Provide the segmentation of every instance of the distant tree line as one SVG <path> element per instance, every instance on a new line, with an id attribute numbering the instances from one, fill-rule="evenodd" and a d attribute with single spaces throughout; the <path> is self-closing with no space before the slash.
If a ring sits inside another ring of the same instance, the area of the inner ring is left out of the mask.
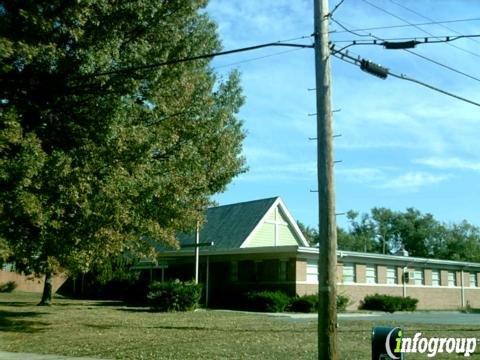
<path id="1" fill-rule="evenodd" d="M 394 211 L 390 209 L 374 207 L 369 213 L 361 213 L 351 210 L 346 215 L 348 219 L 348 229 L 338 227 L 337 234 L 338 250 L 344 250 L 376 253 L 391 254 L 403 248 L 412 256 L 476 262 L 480 261 L 480 227 L 471 224 L 464 220 L 459 223 L 447 223 L 439 221 L 430 213 L 425 214 L 414 208 L 409 208 L 404 211 Z M 318 243 L 318 230 L 299 223 L 300 228 L 311 245 Z"/>

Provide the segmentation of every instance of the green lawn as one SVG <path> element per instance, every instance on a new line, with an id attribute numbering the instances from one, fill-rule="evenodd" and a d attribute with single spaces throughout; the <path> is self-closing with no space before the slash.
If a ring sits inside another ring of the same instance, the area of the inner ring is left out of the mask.
<path id="1" fill-rule="evenodd" d="M 124 307 L 121 303 L 62 299 L 56 299 L 53 307 L 36 307 L 40 295 L 16 292 L 11 294 L 0 294 L 0 350 L 9 351 L 43 353 L 123 359 L 241 359 L 245 358 L 272 359 L 316 359 L 316 321 L 296 321 L 262 315 L 215 311 L 200 311 L 188 313 L 152 313 L 148 309 Z M 366 321 L 340 321 L 339 333 L 342 359 L 370 359 L 370 333 L 373 323 Z M 480 334 L 480 327 L 427 325 L 423 324 L 411 328 L 434 336 L 471 336 Z M 428 358 L 424 356 L 416 357 L 409 355 L 407 359 Z M 442 358 L 459 359 L 459 355 Z M 472 358 L 480 358 L 479 351 Z"/>

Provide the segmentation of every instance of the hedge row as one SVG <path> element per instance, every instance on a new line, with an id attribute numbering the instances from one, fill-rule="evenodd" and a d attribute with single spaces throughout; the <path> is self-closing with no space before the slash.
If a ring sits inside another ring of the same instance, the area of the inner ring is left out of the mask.
<path id="1" fill-rule="evenodd" d="M 360 307 L 361 309 L 383 311 L 392 313 L 396 311 L 415 311 L 419 299 L 408 297 L 391 296 L 387 295 L 376 294 L 374 295 L 369 295 L 365 297 Z"/>
<path id="2" fill-rule="evenodd" d="M 279 291 L 274 292 L 270 291 L 262 291 L 260 292 L 252 292 L 247 294 L 245 303 L 244 304 L 244 310 L 267 312 L 281 312 L 285 311 L 309 313 L 318 312 L 318 295 L 309 295 L 290 297 Z M 345 310 L 350 301 L 348 297 L 341 295 L 337 295 L 337 310 L 341 312 Z"/>

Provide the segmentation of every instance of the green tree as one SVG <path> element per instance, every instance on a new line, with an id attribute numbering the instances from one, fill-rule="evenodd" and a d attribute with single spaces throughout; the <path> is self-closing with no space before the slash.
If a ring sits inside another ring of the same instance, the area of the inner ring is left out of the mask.
<path id="1" fill-rule="evenodd" d="M 240 154 L 244 135 L 241 122 L 235 116 L 243 102 L 238 74 L 233 73 L 226 79 L 218 79 L 206 59 L 157 67 L 138 67 L 217 51 L 221 48 L 214 24 L 203 9 L 207 0 L 135 0 L 119 2 L 110 0 L 62 1 L 13 0 L 0 2 L 0 189 L 0 238 L 6 239 L 20 269 L 47 274 L 41 304 L 50 304 L 53 273 L 61 269 L 81 273 L 121 252 L 146 253 L 153 251 L 144 239 L 151 238 L 175 246 L 175 233 L 192 229 L 207 205 L 212 194 L 223 191 L 232 178 L 244 170 L 244 161 Z"/>
<path id="2" fill-rule="evenodd" d="M 317 244 L 318 244 L 319 240 L 318 235 L 319 237 L 318 231 L 317 229 L 307 226 L 301 222 L 297 220 L 297 224 L 299 228 L 308 242 L 311 246 Z"/>

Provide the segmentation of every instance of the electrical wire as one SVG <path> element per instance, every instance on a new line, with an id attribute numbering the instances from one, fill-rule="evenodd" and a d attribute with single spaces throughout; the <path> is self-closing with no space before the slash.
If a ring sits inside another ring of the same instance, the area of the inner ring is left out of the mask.
<path id="1" fill-rule="evenodd" d="M 284 42 L 275 42 L 271 43 L 268 43 L 256 45 L 248 47 L 240 48 L 224 51 L 181 58 L 169 60 L 163 62 L 159 62 L 133 67 L 128 67 L 112 70 L 102 72 L 98 72 L 82 76 L 81 78 L 88 78 L 111 75 L 115 74 L 133 72 L 141 70 L 148 70 L 164 66 L 203 59 L 208 59 L 219 56 L 227 55 L 235 53 L 250 51 L 262 48 L 274 46 L 280 46 L 302 48 L 313 48 L 313 45 L 288 43 Z"/>
<path id="2" fill-rule="evenodd" d="M 381 7 L 374 4 L 368 0 L 362 0 L 362 1 L 379 10 L 406 23 L 431 36 L 436 37 L 433 34 L 425 30 L 418 26 L 416 26 L 405 19 Z M 463 48 L 455 45 L 447 43 L 447 45 L 448 45 L 462 51 L 474 56 L 479 57 L 480 57 L 480 55 Z"/>
<path id="3" fill-rule="evenodd" d="M 326 17 L 330 17 L 333 16 L 333 15 L 338 8 L 342 5 L 345 0 L 340 0 L 335 6 L 332 11 L 327 14 Z"/>
<path id="4" fill-rule="evenodd" d="M 372 27 L 366 28 L 360 28 L 350 29 L 353 31 L 363 31 L 378 30 L 389 29 L 400 28 L 421 26 L 432 25 L 437 25 L 450 23 L 467 22 L 476 21 L 480 21 L 480 18 L 468 18 L 464 19 L 449 20 L 441 21 L 434 21 L 421 23 L 397 25 L 381 26 Z M 336 30 L 332 30 L 328 32 L 331 34 L 338 34 L 348 32 L 350 32 L 350 30 L 342 30 L 340 31 Z"/>
<path id="5" fill-rule="evenodd" d="M 390 38 L 386 38 L 382 40 L 387 42 L 392 41 L 400 41 L 409 40 L 418 41 L 419 44 L 424 43 L 430 44 L 431 43 L 443 43 L 457 40 L 461 39 L 466 38 L 470 39 L 480 37 L 480 34 L 472 34 L 468 35 L 449 35 L 430 37 L 412 37 Z M 341 43 L 352 42 L 350 43 L 356 42 L 356 45 L 362 45 L 360 44 L 370 45 L 382 45 L 381 43 L 377 43 L 376 40 L 336 40 L 335 43 Z M 433 39 L 438 39 L 441 38 L 446 38 L 442 40 L 430 40 Z M 359 43 L 359 41 L 365 42 L 363 43 Z M 368 35 L 362 35 L 363 36 L 370 36 Z"/>
<path id="6" fill-rule="evenodd" d="M 415 56 L 419 57 L 436 65 L 471 79 L 480 82 L 480 78 L 474 76 L 452 67 L 444 64 L 438 61 L 410 50 L 408 49 L 400 49 L 407 52 Z M 371 33 L 367 36 L 374 38 L 380 41 L 385 42 L 385 40 Z M 356 45 L 359 43 L 352 43 L 340 49 L 339 51 L 345 50 L 347 48 L 354 45 Z M 348 30 L 345 26 L 338 21 L 333 18 L 330 19 L 335 22 L 344 28 Z M 359 45 L 363 45 L 361 42 Z M 366 1 L 368 0 L 361 0 Z M 361 35 L 364 36 L 366 35 Z"/>
<path id="7" fill-rule="evenodd" d="M 425 16 L 417 11 L 414 10 L 394 0 L 390 0 L 390 2 L 422 18 L 432 22 L 435 22 L 435 20 L 426 16 Z M 457 34 L 462 35 L 462 33 L 457 31 L 454 29 L 448 26 L 439 23 L 435 25 L 437 25 L 442 27 Z M 470 39 L 470 40 L 480 44 L 480 41 L 479 41 L 475 39 Z"/>
<path id="8" fill-rule="evenodd" d="M 271 57 L 282 55 L 284 54 L 293 52 L 303 50 L 302 48 L 295 48 L 297 49 L 292 49 L 267 55 L 253 58 L 251 58 L 236 62 L 217 66 L 212 67 L 216 69 L 233 66 L 241 64 L 255 61 Z"/>
<path id="9" fill-rule="evenodd" d="M 409 81 L 420 85 L 428 88 L 435 91 L 464 102 L 480 107 L 480 103 L 474 101 L 460 96 L 439 88 L 429 84 L 416 79 L 410 77 L 404 74 L 398 74 L 394 73 L 388 69 L 384 68 L 387 74 L 399 79 Z M 350 64 L 360 67 L 361 60 L 351 56 L 351 55 L 332 49 L 332 55 L 337 58 Z"/>

